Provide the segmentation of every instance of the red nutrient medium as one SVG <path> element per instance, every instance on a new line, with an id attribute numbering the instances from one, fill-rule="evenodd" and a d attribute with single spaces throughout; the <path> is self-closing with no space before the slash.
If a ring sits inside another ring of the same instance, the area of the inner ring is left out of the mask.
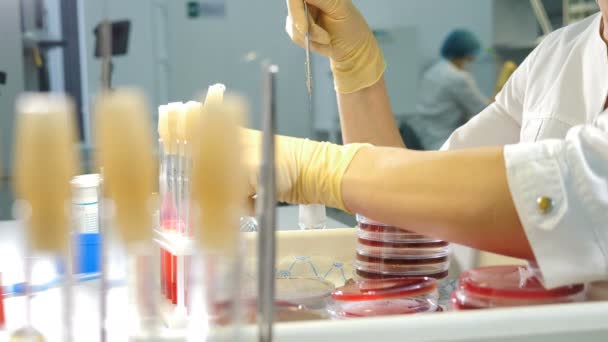
<path id="1" fill-rule="evenodd" d="M 389 265 L 425 265 L 443 263 L 447 262 L 449 258 L 447 255 L 443 256 L 422 257 L 418 257 L 412 258 L 413 257 L 395 258 L 389 258 L 373 257 L 357 253 L 356 259 L 363 262 L 369 263 L 373 263 Z"/>
<path id="2" fill-rule="evenodd" d="M 2 277 L 0 273 L 0 329 L 4 328 L 5 324 L 5 319 L 4 304 L 3 299 L 4 301 L 4 297 L 2 289 Z"/>
<path id="3" fill-rule="evenodd" d="M 387 242 L 370 240 L 359 238 L 358 241 L 360 245 L 372 247 L 393 248 L 440 248 L 449 246 L 449 243 L 444 241 L 430 242 Z"/>
<path id="4" fill-rule="evenodd" d="M 172 298 L 171 286 L 172 272 L 172 254 L 167 251 L 165 251 L 165 274 L 164 279 L 165 277 L 166 298 L 170 300 L 171 302 Z"/>
<path id="5" fill-rule="evenodd" d="M 358 269 L 357 268 L 356 273 L 360 278 L 379 280 L 384 279 L 388 279 L 403 278 L 405 275 L 388 274 L 390 273 L 384 274 L 382 273 L 370 272 Z M 424 277 L 433 278 L 439 280 L 445 279 L 448 275 L 450 271 L 445 271 L 443 272 L 427 274 L 416 274 L 415 277 Z"/>
<path id="6" fill-rule="evenodd" d="M 435 279 L 421 277 L 419 278 L 405 278 L 382 280 L 366 280 L 349 283 L 342 287 L 335 289 L 332 293 L 333 305 L 331 310 L 335 316 L 344 318 L 412 314 L 437 311 L 437 305 L 430 299 L 437 294 L 437 283 Z"/>
<path id="7" fill-rule="evenodd" d="M 172 255 L 171 259 L 172 263 L 172 267 L 171 286 L 171 298 L 172 304 L 176 305 L 177 303 L 177 270 L 178 272 L 177 265 L 177 257 L 173 255 Z"/>
<path id="8" fill-rule="evenodd" d="M 166 295 L 166 284 L 165 259 L 165 255 L 166 251 L 165 250 L 161 248 L 160 251 L 160 267 L 161 287 L 161 293 L 162 295 Z"/>
<path id="9" fill-rule="evenodd" d="M 558 299 L 575 295 L 585 290 L 583 284 L 566 286 L 550 290 L 544 288 L 539 278 L 533 274 L 524 266 L 496 266 L 494 267 L 487 267 L 471 270 L 462 274 L 459 281 L 459 289 L 475 294 L 490 297 L 519 299 L 542 300 Z"/>

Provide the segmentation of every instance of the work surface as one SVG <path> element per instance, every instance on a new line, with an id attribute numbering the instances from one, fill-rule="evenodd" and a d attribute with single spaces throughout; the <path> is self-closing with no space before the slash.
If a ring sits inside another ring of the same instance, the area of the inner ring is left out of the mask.
<path id="1" fill-rule="evenodd" d="M 472 342 L 476 341 L 519 342 L 568 342 L 575 341 L 604 342 L 608 340 L 608 303 L 582 303 L 539 307 L 431 314 L 368 319 L 356 319 L 345 321 L 323 321 L 303 323 L 286 323 L 278 324 L 275 329 L 276 341 L 295 342 L 322 341 L 349 342 L 386 341 L 437 341 Z M 95 299 L 96 283 L 92 282 L 80 287 L 75 298 L 78 305 L 76 313 L 75 332 L 76 341 L 98 341 L 99 326 L 97 322 L 98 310 Z M 110 317 L 107 325 L 109 330 L 109 341 L 127 341 L 126 316 L 126 289 L 121 286 L 112 290 L 108 296 Z M 53 304 L 57 304 L 57 295 L 50 292 L 34 299 L 34 308 L 39 308 L 38 312 L 53 313 Z M 34 321 L 42 328 L 52 331 L 54 326 L 58 326 L 58 315 L 50 315 L 45 320 L 39 315 L 34 315 Z M 257 341 L 257 330 L 252 326 L 244 328 L 242 341 Z M 7 310 L 19 311 L 23 304 L 23 298 L 7 299 Z M 9 328 L 13 329 L 19 326 L 9 316 Z M 6 332 L 0 331 L 0 341 L 6 341 Z M 49 338 L 49 342 L 57 340 Z M 213 341 L 222 339 L 209 339 Z"/>
<path id="2" fill-rule="evenodd" d="M 303 342 L 308 341 L 360 342 L 375 341 L 480 341 L 514 342 L 519 341 L 551 342 L 590 341 L 608 341 L 608 303 L 583 303 L 575 304 L 479 311 L 438 313 L 430 314 L 341 321 L 321 321 L 305 323 L 287 323 L 275 325 L 275 341 Z M 76 341 L 98 341 L 99 323 L 98 289 L 99 283 L 95 281 L 81 283 L 75 288 L 74 299 L 76 304 L 74 326 Z M 109 341 L 127 341 L 128 331 L 128 301 L 126 288 L 119 283 L 108 292 L 108 309 L 109 317 L 107 322 Z M 33 302 L 33 320 L 36 326 L 49 332 L 48 341 L 59 341 L 51 335 L 59 324 L 59 311 L 60 297 L 57 288 L 35 295 Z M 0 227 L 0 271 L 16 267 L 22 262 L 22 230 L 16 222 L 1 222 Z M 6 299 L 7 330 L 12 331 L 22 325 L 24 320 L 24 297 L 14 297 Z M 241 341 L 257 341 L 256 327 L 245 327 Z M 0 341 L 7 341 L 7 331 L 0 331 Z M 297 235 L 308 232 L 285 233 L 279 235 Z M 333 231 L 326 235 L 335 235 Z M 301 243 L 306 240 L 299 238 Z"/>

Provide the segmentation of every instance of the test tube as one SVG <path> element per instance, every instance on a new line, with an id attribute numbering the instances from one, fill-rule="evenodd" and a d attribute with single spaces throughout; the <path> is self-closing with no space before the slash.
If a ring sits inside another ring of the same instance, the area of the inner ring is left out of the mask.
<path id="1" fill-rule="evenodd" d="M 76 174 L 77 158 L 74 148 L 75 134 L 73 101 L 64 96 L 39 93 L 21 95 L 17 101 L 17 120 L 15 160 L 15 192 L 19 200 L 16 206 L 18 215 L 24 220 L 28 229 L 28 239 L 26 255 L 26 307 L 27 325 L 13 334 L 12 339 L 19 341 L 34 338 L 41 338 L 41 334 L 31 325 L 31 289 L 33 270 L 32 263 L 33 257 L 49 257 L 58 265 L 63 265 L 62 282 L 63 313 L 62 318 L 62 341 L 72 341 L 72 269 L 69 249 L 70 233 L 70 219 L 65 209 L 71 201 L 71 179 Z"/>
<path id="2" fill-rule="evenodd" d="M 179 201 L 179 140 L 178 128 L 182 109 L 182 102 L 174 102 L 168 104 L 168 115 L 167 113 L 169 148 L 168 153 L 169 166 L 168 195 L 171 201 L 170 212 L 170 231 L 174 236 L 179 235 L 180 230 Z M 178 257 L 175 255 L 171 255 L 170 260 L 171 265 L 170 292 L 170 299 L 172 304 L 177 305 L 177 297 Z"/>
<path id="3" fill-rule="evenodd" d="M 168 199 L 168 168 L 167 153 L 169 141 L 168 140 L 168 124 L 167 119 L 168 110 L 166 105 L 162 105 L 158 107 L 158 123 L 159 147 L 159 175 L 160 219 L 159 225 L 162 232 L 166 232 L 167 230 L 165 224 L 168 218 L 168 206 L 170 202 Z M 167 298 L 169 298 L 170 290 L 170 284 L 169 280 L 170 275 L 169 270 L 170 265 L 169 258 L 169 252 L 161 248 L 160 254 L 161 274 L 161 293 Z"/>
<path id="4" fill-rule="evenodd" d="M 130 338 L 139 340 L 150 339 L 161 336 L 159 311 L 155 289 L 154 269 L 158 265 L 154 258 L 152 236 L 152 214 L 150 209 L 154 180 L 153 171 L 154 167 L 151 134 L 147 120 L 148 115 L 143 94 L 134 90 L 117 90 L 103 95 L 95 103 L 96 134 L 98 150 L 97 162 L 104 170 L 104 179 L 110 199 L 113 201 L 115 209 L 114 222 L 128 251 L 128 290 L 131 307 L 131 320 L 124 323 L 129 324 Z"/>
<path id="5" fill-rule="evenodd" d="M 225 103 L 215 103 L 205 104 L 198 127 L 199 136 L 194 147 L 192 181 L 192 197 L 197 219 L 195 236 L 198 248 L 194 268 L 197 272 L 192 272 L 190 299 L 192 303 L 191 314 L 190 336 L 192 341 L 206 341 L 211 335 L 222 341 L 239 341 L 238 336 L 241 300 L 240 295 L 240 267 L 239 218 L 243 211 L 246 185 L 246 177 L 243 173 L 239 127 L 245 112 L 245 106 L 238 100 L 227 99 Z M 220 327 L 229 332 L 219 337 L 212 334 Z"/>
<path id="6" fill-rule="evenodd" d="M 186 139 L 187 117 L 188 113 L 186 104 L 180 104 L 178 113 L 177 128 L 177 172 L 176 176 L 177 180 L 176 199 L 177 197 L 176 214 L 178 218 L 178 226 L 177 233 L 180 239 L 184 239 L 187 237 L 186 226 L 187 218 L 185 215 L 185 207 L 187 206 L 186 195 L 185 175 L 186 165 Z M 174 313 L 173 322 L 173 327 L 185 327 L 187 318 L 186 303 L 185 292 L 186 294 L 186 257 L 183 252 L 176 256 L 176 305 Z"/>

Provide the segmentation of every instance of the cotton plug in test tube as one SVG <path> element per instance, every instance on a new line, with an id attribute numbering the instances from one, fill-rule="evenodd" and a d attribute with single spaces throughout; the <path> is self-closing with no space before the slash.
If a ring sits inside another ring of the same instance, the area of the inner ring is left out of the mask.
<path id="1" fill-rule="evenodd" d="M 37 94 L 33 93 L 20 96 L 17 102 L 17 121 L 14 170 L 15 195 L 23 202 L 22 209 L 27 208 L 23 213 L 28 233 L 28 244 L 26 262 L 26 282 L 27 302 L 26 312 L 28 326 L 15 332 L 13 340 L 22 340 L 27 337 L 31 338 L 40 337 L 30 322 L 30 285 L 33 255 L 50 255 L 67 266 L 64 272 L 63 289 L 63 341 L 72 341 L 72 328 L 71 313 L 72 305 L 71 276 L 72 270 L 69 254 L 70 219 L 65 209 L 71 198 L 71 187 L 70 182 L 76 173 L 78 162 L 74 147 L 75 143 L 74 105 L 71 100 L 61 95 Z"/>
<path id="2" fill-rule="evenodd" d="M 104 180 L 109 198 L 113 201 L 115 209 L 114 222 L 121 238 L 126 246 L 128 254 L 128 287 L 132 313 L 128 326 L 131 336 L 137 338 L 144 336 L 153 338 L 159 334 L 160 317 L 155 289 L 154 269 L 157 264 L 153 254 L 151 200 L 154 187 L 154 159 L 152 149 L 152 135 L 149 129 L 148 114 L 145 97 L 141 92 L 134 90 L 117 90 L 104 94 L 97 99 L 95 106 L 95 122 L 98 151 L 97 156 L 98 166 L 104 170 Z"/>

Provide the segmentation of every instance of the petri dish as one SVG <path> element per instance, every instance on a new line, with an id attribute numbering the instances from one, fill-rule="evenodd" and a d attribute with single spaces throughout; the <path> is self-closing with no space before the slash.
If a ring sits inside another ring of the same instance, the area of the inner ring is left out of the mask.
<path id="1" fill-rule="evenodd" d="M 444 272 L 430 273 L 410 274 L 406 275 L 396 274 L 388 272 L 383 272 L 371 271 L 360 269 L 356 269 L 355 272 L 357 276 L 361 279 L 375 280 L 384 279 L 393 279 L 407 277 L 425 277 L 435 279 L 439 281 L 443 280 L 447 278 L 449 274 L 449 270 L 443 271 Z"/>
<path id="2" fill-rule="evenodd" d="M 357 252 L 362 255 L 373 257 L 390 258 L 431 258 L 448 256 L 449 252 L 449 243 L 443 241 L 435 242 L 385 242 L 358 238 L 357 245 Z"/>
<path id="3" fill-rule="evenodd" d="M 277 300 L 275 303 L 275 313 L 274 322 L 295 322 L 321 320 L 327 319 L 327 312 L 324 310 L 317 310 L 309 308 L 305 306 Z M 222 326 L 230 325 L 233 322 L 231 302 L 222 302 L 214 304 L 214 312 L 209 316 L 213 323 Z M 255 299 L 245 300 L 243 313 L 245 322 L 249 324 L 255 324 L 257 316 L 257 302 Z"/>
<path id="4" fill-rule="evenodd" d="M 395 241 L 412 240 L 432 242 L 433 241 L 441 241 L 411 231 L 374 221 L 360 215 L 357 215 L 358 231 L 359 236 L 366 239 L 382 241 Z"/>
<path id="5" fill-rule="evenodd" d="M 362 255 L 358 254 L 354 265 L 356 269 L 364 271 L 371 272 L 390 274 L 407 276 L 414 275 L 422 275 L 440 273 L 448 270 L 450 264 L 447 256 L 436 258 L 399 259 L 379 258 Z"/>
<path id="6" fill-rule="evenodd" d="M 399 258 L 395 258 L 375 257 L 361 254 L 357 254 L 356 260 L 358 261 L 370 263 L 376 263 L 392 265 L 422 265 L 444 263 L 449 261 L 449 257 L 447 255 L 443 255 L 427 257 L 419 257 L 413 258 L 407 257 Z"/>
<path id="7" fill-rule="evenodd" d="M 499 307 L 507 307 L 563 303 L 583 301 L 585 297 L 585 286 L 581 284 L 561 287 L 553 289 L 545 289 L 537 275 L 525 266 L 496 266 L 475 269 L 464 273 L 460 276 L 458 288 L 452 295 L 451 302 L 453 309 L 460 310 L 481 309 Z"/>
<path id="8" fill-rule="evenodd" d="M 278 278 L 275 283 L 276 289 L 276 293 L 275 297 L 279 301 L 292 304 L 303 305 L 310 309 L 324 309 L 329 301 L 331 294 L 335 287 L 333 283 L 323 280 L 311 278 Z"/>
<path id="9" fill-rule="evenodd" d="M 367 280 L 352 282 L 342 287 L 335 289 L 332 293 L 332 302 L 328 311 L 333 318 L 340 319 L 363 317 L 371 317 L 393 315 L 402 315 L 435 312 L 439 309 L 437 304 L 438 292 L 437 281 L 432 278 L 404 278 L 380 280 Z"/>

